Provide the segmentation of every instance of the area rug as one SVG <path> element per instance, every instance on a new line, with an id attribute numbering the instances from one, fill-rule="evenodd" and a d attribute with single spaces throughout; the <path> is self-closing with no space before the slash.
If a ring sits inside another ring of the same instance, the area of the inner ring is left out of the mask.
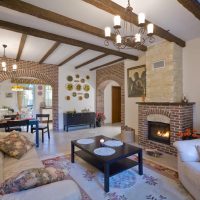
<path id="1" fill-rule="evenodd" d="M 70 163 L 70 155 L 65 155 L 43 160 L 43 164 L 47 167 L 47 166 L 51 166 L 56 167 L 62 169 L 68 169 L 69 173 L 66 179 L 70 179 L 75 181 L 79 186 L 82 196 L 82 200 L 191 200 L 193 199 L 189 194 L 183 187 L 178 180 L 177 172 L 149 161 L 144 160 L 144 175 L 140 176 L 138 173 L 138 167 L 134 167 L 110 178 L 110 192 L 106 193 L 104 191 L 104 179 L 103 174 L 93 167 L 81 159 L 76 156 L 75 163 Z M 138 158 L 132 157 L 130 159 L 136 159 Z"/>

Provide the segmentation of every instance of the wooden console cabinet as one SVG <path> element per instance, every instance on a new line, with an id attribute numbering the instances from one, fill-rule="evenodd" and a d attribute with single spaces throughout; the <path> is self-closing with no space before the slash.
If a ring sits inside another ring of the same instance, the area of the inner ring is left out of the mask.
<path id="1" fill-rule="evenodd" d="M 93 124 L 94 129 L 96 126 L 96 113 L 94 112 L 88 112 L 86 113 L 63 113 L 63 117 L 64 131 L 65 129 L 68 133 L 68 128 L 74 126 L 89 125 L 91 128 Z"/>

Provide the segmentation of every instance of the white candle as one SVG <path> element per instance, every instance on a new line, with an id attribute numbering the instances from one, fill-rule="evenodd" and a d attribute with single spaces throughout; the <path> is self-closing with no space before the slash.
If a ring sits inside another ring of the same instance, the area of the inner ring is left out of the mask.
<path id="1" fill-rule="evenodd" d="M 135 41 L 136 43 L 140 43 L 141 41 L 141 36 L 138 32 L 135 36 Z"/>
<path id="2" fill-rule="evenodd" d="M 118 34 L 116 37 L 116 42 L 117 44 L 121 44 L 122 38 L 121 39 L 121 35 Z"/>
<path id="3" fill-rule="evenodd" d="M 111 28 L 109 27 L 105 27 L 105 37 L 110 37 L 111 35 Z"/>
<path id="4" fill-rule="evenodd" d="M 153 34 L 154 30 L 154 26 L 151 22 L 149 25 L 148 23 L 147 30 L 147 34 Z"/>
<path id="5" fill-rule="evenodd" d="M 104 139 L 100 139 L 100 143 L 103 144 L 104 143 Z"/>
<path id="6" fill-rule="evenodd" d="M 117 14 L 114 18 L 114 26 L 120 26 L 121 24 L 121 17 L 118 15 Z"/>
<path id="7" fill-rule="evenodd" d="M 145 22 L 145 14 L 143 13 L 139 13 L 138 18 L 138 24 L 144 24 Z"/>

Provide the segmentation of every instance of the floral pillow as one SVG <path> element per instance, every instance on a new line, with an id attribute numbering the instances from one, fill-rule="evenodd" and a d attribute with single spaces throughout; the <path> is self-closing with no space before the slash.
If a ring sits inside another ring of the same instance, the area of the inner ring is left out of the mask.
<path id="1" fill-rule="evenodd" d="M 53 182 L 60 181 L 65 179 L 68 173 L 66 170 L 57 169 L 52 167 L 48 167 L 46 168 L 34 168 L 26 170 L 23 171 L 18 174 L 17 175 L 10 178 L 3 182 L 0 186 L 0 195 L 3 195 L 11 193 L 29 189 L 34 188 L 39 186 L 48 184 Z"/>
<path id="2" fill-rule="evenodd" d="M 13 157 L 19 159 L 28 151 L 32 148 L 34 144 L 31 142 L 24 136 L 17 132 L 12 132 L 7 136 L 1 139 L 0 140 L 0 151 L 4 152 L 6 154 L 11 157 Z"/>

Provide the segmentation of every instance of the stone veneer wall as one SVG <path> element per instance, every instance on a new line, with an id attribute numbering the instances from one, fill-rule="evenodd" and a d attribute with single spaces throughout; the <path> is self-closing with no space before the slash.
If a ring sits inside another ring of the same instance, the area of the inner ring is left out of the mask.
<path id="1" fill-rule="evenodd" d="M 177 153 L 176 149 L 173 147 L 173 143 L 178 140 L 179 140 L 183 139 L 176 135 L 179 131 L 184 132 L 186 128 L 193 128 L 193 103 L 186 104 L 176 103 L 138 103 L 139 105 L 139 115 L 138 134 L 139 144 L 142 145 L 147 148 L 154 148 L 166 153 L 174 155 L 178 154 Z M 150 140 L 148 140 L 148 122 L 147 117 L 152 114 L 157 114 L 166 116 L 170 118 L 170 132 L 171 136 L 170 141 L 170 145 L 168 145 Z"/>
<path id="2" fill-rule="evenodd" d="M 44 83 L 52 86 L 53 90 L 53 126 L 54 130 L 58 130 L 58 66 L 54 65 L 46 64 L 40 64 L 36 62 L 24 61 L 19 61 L 17 62 L 18 68 L 16 72 L 12 72 L 12 64 L 16 61 L 13 59 L 7 59 L 8 72 L 0 72 L 0 82 L 1 82 L 5 80 L 20 77 L 25 77 L 23 78 L 29 77 L 36 78 L 43 81 Z M 3 58 L 0 58 L 0 63 L 2 59 Z"/>
<path id="3" fill-rule="evenodd" d="M 146 86 L 147 90 L 146 99 L 147 102 L 180 102 L 183 96 L 182 69 L 182 48 L 171 42 L 165 41 L 161 43 L 150 47 L 146 53 Z M 161 60 L 165 60 L 165 68 L 153 69 L 153 63 Z"/>
<path id="4" fill-rule="evenodd" d="M 120 85 L 121 89 L 121 123 L 123 127 L 125 123 L 125 100 L 124 81 L 125 76 L 124 71 L 124 62 L 120 62 L 104 68 L 100 69 L 96 71 L 96 111 L 99 112 L 104 112 L 104 90 L 108 83 L 112 81 L 114 81 L 118 83 Z"/>

